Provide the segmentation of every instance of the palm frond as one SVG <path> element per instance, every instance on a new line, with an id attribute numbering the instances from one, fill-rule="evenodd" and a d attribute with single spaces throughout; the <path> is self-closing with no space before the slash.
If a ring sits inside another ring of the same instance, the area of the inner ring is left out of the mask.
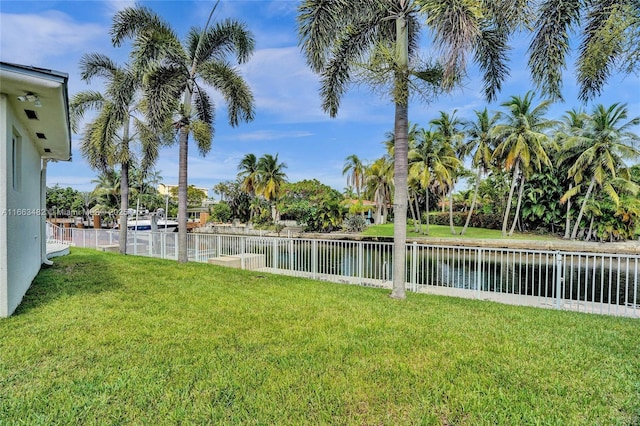
<path id="1" fill-rule="evenodd" d="M 202 88 L 196 84 L 194 86 L 195 92 L 194 90 L 193 104 L 195 107 L 196 113 L 196 117 L 200 120 L 213 125 L 214 121 L 215 113 L 215 107 L 212 101 L 206 91 Z"/>
<path id="2" fill-rule="evenodd" d="M 577 63 L 577 78 L 580 86 L 579 99 L 586 101 L 600 94 L 605 83 L 615 68 L 616 61 L 623 56 L 627 37 L 626 32 L 634 20 L 628 15 L 628 9 L 624 7 L 626 0 L 604 0 L 602 1 L 592 2 L 586 18 L 587 23 L 585 27 L 584 34 L 580 47 L 579 57 Z"/>
<path id="3" fill-rule="evenodd" d="M 209 61 L 200 66 L 200 74 L 203 80 L 216 89 L 219 90 L 227 103 L 229 123 L 233 126 L 237 126 L 240 121 L 248 122 L 253 120 L 254 116 L 254 100 L 252 92 L 248 85 L 237 70 L 228 64 L 220 62 Z"/>
<path id="4" fill-rule="evenodd" d="M 440 50 L 444 68 L 445 84 L 451 86 L 454 77 L 461 70 L 466 69 L 467 57 L 468 53 L 472 51 L 482 33 L 481 26 L 482 12 L 480 6 L 464 0 L 454 0 L 445 2 L 430 0 L 423 0 L 421 4 L 421 11 L 427 15 L 426 23 L 434 33 L 434 45 Z"/>
<path id="5" fill-rule="evenodd" d="M 149 124 L 154 128 L 162 128 L 176 110 L 181 100 L 180 98 L 187 84 L 187 78 L 182 67 L 170 66 L 157 66 L 148 73 L 145 77 L 145 84 L 144 91 L 148 101 L 148 108 L 147 115 L 149 119 Z"/>
<path id="6" fill-rule="evenodd" d="M 101 77 L 107 79 L 114 77 L 120 70 L 117 64 L 104 54 L 96 53 L 90 53 L 82 56 L 79 63 L 81 79 L 89 83 L 93 77 Z"/>
<path id="7" fill-rule="evenodd" d="M 541 88 L 543 93 L 550 96 L 554 99 L 561 99 L 562 73 L 566 66 L 566 58 L 570 48 L 569 44 L 570 30 L 579 21 L 582 4 L 582 0 L 545 0 L 538 9 L 538 19 L 535 25 L 536 31 L 533 39 L 529 47 L 529 58 L 528 62 L 534 83 Z"/>
<path id="8" fill-rule="evenodd" d="M 204 157 L 211 149 L 211 147 L 213 136 L 213 128 L 209 123 L 196 119 L 192 120 L 190 125 L 190 129 L 199 151 L 200 155 Z"/>
<path id="9" fill-rule="evenodd" d="M 102 94 L 96 91 L 83 91 L 74 95 L 71 100 L 69 107 L 71 126 L 74 133 L 77 133 L 79 129 L 79 124 L 87 110 L 100 110 L 104 104 L 105 100 Z"/>

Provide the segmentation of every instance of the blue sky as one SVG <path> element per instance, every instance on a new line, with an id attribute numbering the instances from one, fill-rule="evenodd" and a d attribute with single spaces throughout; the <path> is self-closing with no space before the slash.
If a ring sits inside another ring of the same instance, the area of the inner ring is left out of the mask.
<path id="1" fill-rule="evenodd" d="M 230 17 L 244 21 L 256 37 L 256 50 L 251 60 L 240 68 L 253 91 L 256 103 L 256 119 L 233 129 L 227 124 L 225 106 L 217 95 L 216 132 L 211 153 L 202 158 L 191 144 L 189 163 L 189 184 L 210 188 L 220 181 L 236 178 L 238 161 L 247 153 L 279 155 L 279 160 L 287 164 L 286 172 L 290 181 L 315 178 L 339 190 L 347 186 L 342 173 L 344 158 L 354 153 L 364 160 L 372 161 L 384 153 L 382 142 L 393 127 L 393 109 L 389 100 L 371 92 L 366 87 L 354 86 L 344 98 L 337 118 L 331 119 L 321 110 L 317 77 L 308 68 L 298 46 L 296 26 L 296 8 L 299 2 L 286 0 L 223 0 L 214 15 L 220 19 Z M 0 5 L 0 60 L 58 70 L 70 74 L 69 96 L 89 88 L 78 76 L 78 62 L 83 53 L 97 52 L 105 54 L 122 64 L 127 60 L 128 47 L 112 48 L 108 34 L 113 14 L 119 9 L 134 5 L 132 0 L 57 1 L 1 0 Z M 511 74 L 496 102 L 488 105 L 482 98 L 480 78 L 472 65 L 463 87 L 428 104 L 415 99 L 410 106 L 410 121 L 424 127 L 442 111 L 452 112 L 456 108 L 460 117 L 472 119 L 474 109 L 500 110 L 499 104 L 513 95 L 521 95 L 533 88 L 526 65 L 527 38 L 519 38 L 512 42 Z M 203 27 L 214 1 L 173 1 L 140 1 L 168 21 L 179 35 L 184 35 L 192 25 Z M 48 168 L 48 185 L 70 186 L 83 191 L 90 191 L 97 173 L 89 168 L 78 150 L 80 135 L 73 135 L 73 161 L 69 163 L 53 163 Z M 640 77 L 636 75 L 621 76 L 615 75 L 609 81 L 602 96 L 584 107 L 590 112 L 593 104 L 627 103 L 631 116 L 640 116 Z M 558 118 L 568 109 L 581 106 L 577 100 L 573 66 L 569 63 L 563 87 L 565 102 L 552 105 L 549 118 Z M 156 167 L 166 184 L 178 183 L 177 147 L 169 147 L 162 151 Z M 423 56 L 431 55 L 425 34 Z M 97 79 L 90 88 L 101 89 Z"/>

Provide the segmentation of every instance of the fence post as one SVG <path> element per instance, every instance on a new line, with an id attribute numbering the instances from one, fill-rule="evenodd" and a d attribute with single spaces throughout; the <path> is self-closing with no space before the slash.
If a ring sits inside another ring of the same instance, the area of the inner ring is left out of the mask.
<path id="1" fill-rule="evenodd" d="M 358 278 L 362 284 L 364 272 L 363 274 L 364 264 L 364 253 L 363 242 L 359 240 L 358 245 Z"/>
<path id="2" fill-rule="evenodd" d="M 289 242 L 289 268 L 292 272 L 294 270 L 294 266 L 293 251 L 294 253 L 293 246 L 293 240 L 290 239 Z"/>
<path id="3" fill-rule="evenodd" d="M 174 255 L 176 260 L 178 260 L 178 238 L 177 234 L 174 234 L 173 243 L 174 241 Z"/>
<path id="4" fill-rule="evenodd" d="M 273 265 L 273 270 L 276 271 L 278 267 L 277 262 L 277 261 L 278 239 L 274 237 L 273 240 L 273 255 L 272 253 L 273 259 L 272 258 Z"/>
<path id="5" fill-rule="evenodd" d="M 558 250 L 556 253 L 556 308 L 561 310 L 562 302 L 562 295 L 563 273 L 562 275 L 563 263 L 562 255 Z"/>
<path id="6" fill-rule="evenodd" d="M 316 241 L 315 239 L 311 241 L 311 260 L 312 278 L 315 279 L 317 278 L 318 264 L 317 253 L 318 255 L 317 240 Z"/>
<path id="7" fill-rule="evenodd" d="M 194 252 L 195 258 L 195 262 L 198 262 L 199 260 L 199 237 L 200 239 L 199 233 L 195 232 L 192 234 L 194 235 L 195 253 Z"/>
<path id="8" fill-rule="evenodd" d="M 412 245 L 411 268 L 411 276 L 412 290 L 417 293 L 417 269 L 418 271 L 417 264 L 418 264 L 417 257 L 417 242 L 414 241 Z"/>
<path id="9" fill-rule="evenodd" d="M 241 265 L 241 269 L 243 269 L 244 270 L 246 266 L 245 263 L 246 240 L 246 236 L 240 236 L 240 251 Z"/>
<path id="10" fill-rule="evenodd" d="M 481 247 L 477 250 L 476 265 L 476 294 L 478 299 L 480 299 L 480 295 L 482 287 L 482 279 L 483 257 L 484 251 Z"/>

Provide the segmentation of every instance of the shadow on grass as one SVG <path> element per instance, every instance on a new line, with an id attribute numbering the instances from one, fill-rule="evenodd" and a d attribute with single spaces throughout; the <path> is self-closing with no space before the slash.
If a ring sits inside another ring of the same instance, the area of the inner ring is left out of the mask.
<path id="1" fill-rule="evenodd" d="M 72 248 L 70 254 L 66 256 L 54 258 L 51 266 L 43 265 L 20 304 L 14 312 L 14 316 L 25 314 L 34 309 L 44 306 L 62 298 L 78 295 L 89 295 L 112 291 L 122 286 L 118 278 L 118 274 L 113 272 L 115 265 L 110 262 L 104 262 L 105 257 L 103 253 L 91 250 L 80 250 Z M 95 257 L 100 257 L 102 261 L 97 261 Z"/>

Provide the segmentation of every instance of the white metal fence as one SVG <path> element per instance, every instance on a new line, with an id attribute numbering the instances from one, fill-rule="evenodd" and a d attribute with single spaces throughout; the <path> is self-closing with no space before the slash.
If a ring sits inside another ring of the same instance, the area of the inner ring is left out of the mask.
<path id="1" fill-rule="evenodd" d="M 496 301 L 506 303 L 640 318 L 640 255 L 633 255 L 447 246 L 411 243 L 407 245 L 406 288 L 411 291 Z M 392 243 L 354 241 L 264 237 L 253 236 L 191 233 L 188 237 L 188 257 L 190 261 L 216 263 L 235 267 L 358 285 L 391 288 L 393 266 Z M 129 231 L 126 251 L 130 254 L 177 260 L 177 233 Z M 117 251 L 119 240 L 117 230 L 105 230 L 62 228 L 48 224 L 48 236 L 49 240 L 85 247 Z"/>

